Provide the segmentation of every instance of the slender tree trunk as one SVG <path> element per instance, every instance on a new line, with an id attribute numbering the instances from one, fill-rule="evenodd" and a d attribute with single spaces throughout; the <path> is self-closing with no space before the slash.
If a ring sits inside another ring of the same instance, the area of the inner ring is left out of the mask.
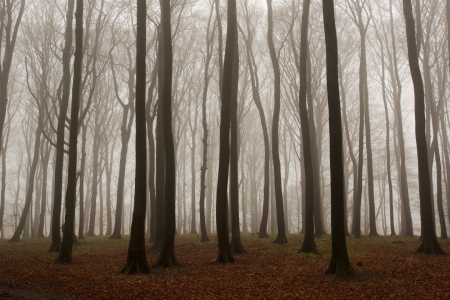
<path id="1" fill-rule="evenodd" d="M 48 251 L 51 252 L 60 252 L 61 248 L 60 223 L 62 199 L 63 177 L 63 173 L 65 138 L 65 125 L 70 94 L 71 78 L 70 65 L 72 45 L 74 5 L 74 0 L 68 0 L 68 8 L 66 20 L 65 43 L 63 54 L 63 89 L 58 118 L 57 133 L 55 167 L 55 175 L 53 199 L 52 224 L 52 243 Z"/>
<path id="2" fill-rule="evenodd" d="M 424 88 L 417 57 L 418 57 L 416 46 L 415 33 L 415 24 L 410 0 L 403 0 L 403 9 L 406 25 L 406 30 L 408 50 L 408 55 L 411 74 L 414 86 L 415 102 L 416 138 L 419 174 L 419 190 L 421 213 L 421 220 L 423 236 L 423 240 L 421 245 L 417 250 L 417 252 L 436 254 L 445 254 L 437 240 L 434 225 L 432 222 L 431 191 L 429 168 L 428 164 L 426 136 L 425 135 L 425 118 L 424 113 L 425 109 L 424 100 Z"/>
<path id="3" fill-rule="evenodd" d="M 41 206 L 39 220 L 40 218 L 39 225 L 37 236 L 39 238 L 43 238 L 45 237 L 44 230 L 45 219 L 47 204 L 47 187 L 48 167 L 50 154 L 51 150 L 51 147 L 47 142 L 45 150 L 41 155 L 42 169 L 42 187 Z"/>
<path id="4" fill-rule="evenodd" d="M 343 149 L 342 140 L 342 134 L 341 115 L 339 93 L 338 55 L 337 38 L 334 13 L 334 0 L 323 0 L 323 15 L 325 32 L 326 50 L 327 78 L 328 103 L 329 111 L 330 149 L 331 197 L 331 217 L 332 239 L 332 254 L 327 273 L 335 274 L 336 277 L 343 276 L 354 275 L 355 273 L 349 261 L 346 244 L 345 229 L 344 194 L 344 187 L 343 164 L 342 153 Z"/>
<path id="5" fill-rule="evenodd" d="M 80 172 L 79 181 L 80 179 L 79 192 L 80 205 L 79 212 L 79 222 L 78 239 L 84 239 L 84 213 L 85 215 L 84 206 L 84 182 L 86 154 L 86 141 L 87 129 L 85 124 L 83 123 L 81 127 L 83 131 L 82 136 L 81 159 Z"/>
<path id="6" fill-rule="evenodd" d="M 312 150 L 310 135 L 310 123 L 306 106 L 307 102 L 307 84 L 312 84 L 307 82 L 307 63 L 308 41 L 308 31 L 310 0 L 304 0 L 303 5 L 300 51 L 300 79 L 299 108 L 302 134 L 303 156 L 303 161 L 305 169 L 306 209 L 305 231 L 304 229 L 305 236 L 299 252 L 320 254 L 315 244 L 314 237 L 314 191 L 315 193 L 314 184 Z M 320 222 L 318 219 L 316 223 Z"/>
<path id="7" fill-rule="evenodd" d="M 226 43 L 225 58 L 223 72 L 223 80 L 221 98 L 220 142 L 219 165 L 216 199 L 216 218 L 218 242 L 218 255 L 215 263 L 229 263 L 236 262 L 231 252 L 230 244 L 228 234 L 227 213 L 228 209 L 227 205 L 228 191 L 227 193 L 230 150 L 229 144 L 230 132 L 230 110 L 232 94 L 233 61 L 235 46 L 234 44 L 237 43 L 237 23 L 236 0 L 228 0 L 228 19 Z"/>
<path id="8" fill-rule="evenodd" d="M 145 220 L 147 197 L 147 165 L 146 134 L 145 100 L 146 90 L 146 25 L 147 9 L 146 0 L 138 0 L 137 5 L 136 66 L 136 127 L 136 159 L 134 207 L 127 258 L 127 263 L 121 272 L 128 276 L 131 272 L 144 273 L 150 273 L 150 267 L 146 258 L 145 237 Z"/>
<path id="9" fill-rule="evenodd" d="M 21 216 L 20 221 L 10 241 L 11 242 L 20 242 L 20 237 L 23 231 L 26 226 L 26 221 L 27 221 L 30 210 L 34 188 L 35 175 L 39 158 L 40 143 L 41 129 L 38 123 L 37 131 L 36 129 L 35 137 L 34 154 L 32 163 L 30 168 L 28 184 L 27 191 L 24 208 Z"/>
<path id="10" fill-rule="evenodd" d="M 281 179 L 281 171 L 279 153 L 279 138 L 278 134 L 281 94 L 281 88 L 280 90 L 281 80 L 280 69 L 277 55 L 275 49 L 273 39 L 273 21 L 272 0 L 267 0 L 268 10 L 268 32 L 267 36 L 270 54 L 274 71 L 275 80 L 274 97 L 274 106 L 272 132 L 272 155 L 274 171 L 275 191 L 277 216 L 278 234 L 274 242 L 277 244 L 287 244 L 283 203 L 283 197 Z"/>
<path id="11" fill-rule="evenodd" d="M 83 0 L 77 0 L 76 15 L 76 22 L 75 37 L 76 43 L 74 59 L 74 69 L 70 126 L 69 150 L 68 179 L 65 205 L 66 211 L 63 232 L 63 239 L 60 253 L 57 262 L 60 263 L 72 263 L 72 249 L 74 241 L 74 231 L 75 211 L 77 171 L 76 172 L 77 162 L 77 146 L 78 122 L 82 68 L 83 48 Z"/>

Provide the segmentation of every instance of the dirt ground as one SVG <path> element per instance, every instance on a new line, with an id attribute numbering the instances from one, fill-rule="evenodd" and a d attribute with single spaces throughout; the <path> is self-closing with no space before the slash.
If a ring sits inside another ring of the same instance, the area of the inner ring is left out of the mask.
<path id="1" fill-rule="evenodd" d="M 125 265 L 129 238 L 125 237 L 121 240 L 110 240 L 105 237 L 89 237 L 74 247 L 73 265 L 54 264 L 57 254 L 45 251 L 50 247 L 51 239 L 30 239 L 11 244 L 6 241 L 0 241 L 0 299 L 190 299 L 299 299 L 387 299 L 450 299 L 450 256 L 433 256 L 414 253 L 420 244 L 417 238 L 395 237 L 364 237 L 359 241 L 351 237 L 347 239 L 350 260 L 358 275 L 354 277 L 338 278 L 325 274 L 331 255 L 331 239 L 328 235 L 315 240 L 321 255 L 297 254 L 304 236 L 296 234 L 288 234 L 288 245 L 275 245 L 271 243 L 275 238 L 275 234 L 269 239 L 258 239 L 256 235 L 242 234 L 242 241 L 247 254 L 235 256 L 237 263 L 222 265 L 213 264 L 217 254 L 217 240 L 215 235 L 210 235 L 211 242 L 201 244 L 199 235 L 176 236 L 175 256 L 184 266 L 170 269 L 155 269 L 149 274 L 122 275 L 120 271 Z M 156 262 L 158 254 L 147 251 L 149 264 Z M 440 241 L 443 249 L 450 254 L 450 241 Z"/>

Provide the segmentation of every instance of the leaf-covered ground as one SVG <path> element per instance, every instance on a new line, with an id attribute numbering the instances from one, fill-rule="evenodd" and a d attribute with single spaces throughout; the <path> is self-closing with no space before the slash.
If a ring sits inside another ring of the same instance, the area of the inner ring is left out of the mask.
<path id="1" fill-rule="evenodd" d="M 243 234 L 241 239 L 248 254 L 236 255 L 236 264 L 218 265 L 213 263 L 217 254 L 217 240 L 215 235 L 210 235 L 211 242 L 201 244 L 199 235 L 176 236 L 175 254 L 183 266 L 171 269 L 153 269 L 152 274 L 123 276 L 120 271 L 125 264 L 129 237 L 119 240 L 110 240 L 105 237 L 89 237 L 74 247 L 73 265 L 54 264 L 58 254 L 46 252 L 50 245 L 50 239 L 22 239 L 20 243 L 11 244 L 4 240 L 0 241 L 0 298 L 15 296 L 20 300 L 27 296 L 16 296 L 27 291 L 30 298 L 51 299 L 149 299 L 168 298 L 191 299 L 216 298 L 237 299 L 249 298 L 286 299 L 300 298 L 305 299 L 387 299 L 450 299 L 450 256 L 432 256 L 414 253 L 419 244 L 418 238 L 396 237 L 364 237 L 360 240 L 347 239 L 351 263 L 358 273 L 357 277 L 339 278 L 324 274 L 331 256 L 331 236 L 326 236 L 315 240 L 322 255 L 297 254 L 304 236 L 296 234 L 288 234 L 288 245 L 275 245 L 271 243 L 275 236 L 271 234 L 271 239 L 258 239 L 256 235 Z M 158 254 L 147 252 L 150 265 L 157 260 Z M 440 241 L 443 249 L 450 254 L 450 241 Z"/>

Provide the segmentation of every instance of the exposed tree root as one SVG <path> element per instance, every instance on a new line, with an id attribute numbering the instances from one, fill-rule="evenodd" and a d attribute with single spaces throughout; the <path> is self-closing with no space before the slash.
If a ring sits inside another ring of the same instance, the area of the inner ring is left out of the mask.
<path id="1" fill-rule="evenodd" d="M 157 260 L 152 266 L 152 268 L 172 268 L 178 266 L 182 266 L 182 264 L 178 262 L 174 254 L 173 250 L 169 253 L 161 253 L 161 254 Z"/>
<path id="2" fill-rule="evenodd" d="M 268 234 L 266 233 L 268 232 L 260 232 L 258 238 L 269 238 Z"/>
<path id="3" fill-rule="evenodd" d="M 145 249 L 141 250 L 141 249 L 137 250 L 128 250 L 128 255 L 127 262 L 125 266 L 120 272 L 124 274 L 124 275 L 128 275 L 132 273 L 133 272 L 135 272 L 139 274 L 146 273 L 150 273 L 151 271 L 150 267 L 147 260 L 146 255 Z"/>
<path id="4" fill-rule="evenodd" d="M 299 253 L 311 253 L 320 255 L 320 253 L 317 248 L 314 241 L 315 240 L 307 242 L 305 239 L 301 247 L 298 252 Z"/>
<path id="5" fill-rule="evenodd" d="M 348 257 L 340 259 L 337 261 L 332 257 L 330 264 L 326 272 L 324 273 L 329 274 L 334 274 L 335 277 L 354 276 L 358 275 L 357 274 L 355 270 L 354 270 L 349 261 Z"/>
<path id="6" fill-rule="evenodd" d="M 436 239 L 436 242 L 428 241 L 422 241 L 421 245 L 420 246 L 415 252 L 419 253 L 435 255 L 446 255 L 446 254 L 441 247 L 437 241 Z"/>
<path id="7" fill-rule="evenodd" d="M 13 236 L 9 241 L 9 243 L 18 242 L 20 242 L 20 236 Z"/>
<path id="8" fill-rule="evenodd" d="M 158 243 L 153 243 L 152 247 L 147 251 L 150 251 L 156 253 L 161 253 L 162 249 L 162 242 Z"/>
<path id="9" fill-rule="evenodd" d="M 216 260 L 215 261 L 216 264 L 220 264 L 220 263 L 224 264 L 229 263 L 235 263 L 236 261 L 231 253 L 229 253 L 221 252 L 220 249 Z"/>
<path id="10" fill-rule="evenodd" d="M 278 244 L 287 244 L 288 242 L 285 236 L 283 235 L 284 236 L 280 236 L 278 233 L 277 238 L 271 243 Z"/>
<path id="11" fill-rule="evenodd" d="M 243 247 L 241 241 L 239 240 L 232 240 L 231 243 L 230 248 L 231 246 L 231 253 L 234 254 L 243 254 L 247 253 Z"/>
<path id="12" fill-rule="evenodd" d="M 61 243 L 57 244 L 53 243 L 52 244 L 49 249 L 48 252 L 53 253 L 59 253 L 61 249 Z"/>
<path id="13" fill-rule="evenodd" d="M 116 234 L 114 233 L 108 238 L 111 239 L 122 239 L 122 237 L 120 233 Z"/>

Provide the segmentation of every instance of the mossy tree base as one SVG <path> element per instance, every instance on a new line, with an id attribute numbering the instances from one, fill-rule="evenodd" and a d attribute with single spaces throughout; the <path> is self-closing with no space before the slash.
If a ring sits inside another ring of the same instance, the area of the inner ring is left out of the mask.
<path id="1" fill-rule="evenodd" d="M 110 239 L 114 239 L 112 240 L 117 239 L 122 239 L 122 237 L 120 233 L 114 233 L 108 238 Z"/>
<path id="2" fill-rule="evenodd" d="M 288 243 L 287 239 L 285 235 L 282 235 L 278 234 L 276 239 L 271 243 L 276 244 L 286 244 Z"/>
<path id="3" fill-rule="evenodd" d="M 127 262 L 125 266 L 120 272 L 125 275 L 128 275 L 135 272 L 135 273 L 140 274 L 150 273 L 151 271 L 150 267 L 147 260 L 146 256 L 145 247 L 144 249 L 128 250 L 128 253 Z"/>
<path id="4" fill-rule="evenodd" d="M 206 236 L 202 235 L 201 240 L 200 242 L 202 243 L 206 242 L 209 242 L 210 240 L 206 234 Z"/>
<path id="5" fill-rule="evenodd" d="M 260 232 L 258 238 L 269 238 L 268 234 L 266 233 L 268 232 Z"/>
<path id="6" fill-rule="evenodd" d="M 315 244 L 314 240 L 309 240 L 305 238 L 301 247 L 298 252 L 299 253 L 311 253 L 320 255 L 320 253 Z"/>
<path id="7" fill-rule="evenodd" d="M 20 242 L 20 236 L 13 236 L 9 241 L 9 243 Z"/>

